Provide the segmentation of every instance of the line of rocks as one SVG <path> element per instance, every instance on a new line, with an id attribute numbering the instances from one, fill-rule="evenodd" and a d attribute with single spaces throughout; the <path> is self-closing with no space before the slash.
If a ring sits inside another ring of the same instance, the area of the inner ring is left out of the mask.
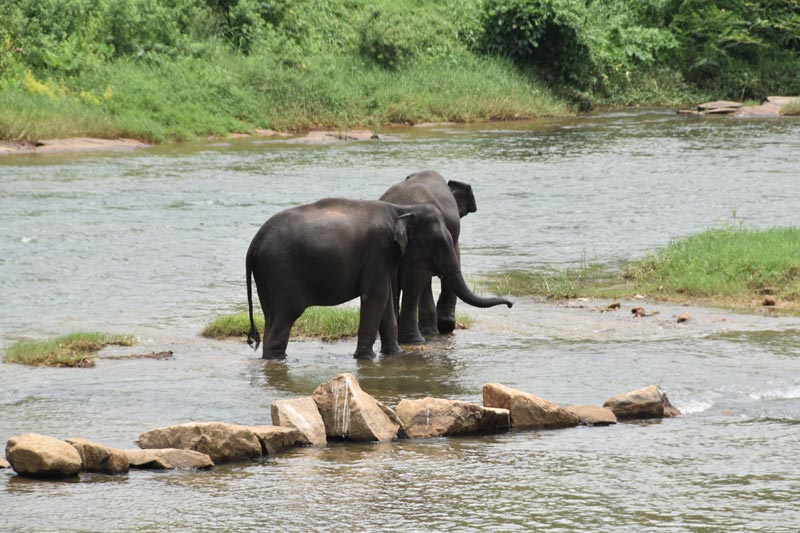
<path id="1" fill-rule="evenodd" d="M 783 108 L 800 100 L 800 97 L 784 96 L 769 96 L 761 105 L 747 106 L 740 102 L 721 100 L 699 104 L 693 109 L 683 109 L 678 111 L 679 114 L 694 115 L 702 116 L 705 115 L 731 115 L 735 117 L 746 118 L 760 118 L 779 117 L 783 115 Z"/>
<path id="2" fill-rule="evenodd" d="M 81 438 L 62 439 L 31 433 L 10 438 L 6 447 L 7 462 L 0 458 L 0 468 L 12 467 L 19 475 L 50 478 L 72 477 L 84 472 L 123 474 L 132 469 L 205 469 L 221 463 L 253 460 L 299 446 L 325 446 L 329 439 L 362 442 L 385 442 L 394 440 L 502 433 L 511 429 L 558 429 L 581 425 L 598 426 L 614 424 L 621 420 L 672 417 L 681 414 L 670 403 L 664 392 L 657 384 L 610 398 L 601 406 L 560 406 L 529 393 L 496 383 L 483 385 L 483 405 L 463 401 L 438 398 L 404 399 L 393 410 L 363 391 L 353 374 L 344 373 L 319 386 L 311 396 L 274 401 L 270 407 L 273 425 L 247 426 L 217 422 L 189 423 L 154 429 L 141 434 L 135 442 L 139 449 L 116 449 Z"/>

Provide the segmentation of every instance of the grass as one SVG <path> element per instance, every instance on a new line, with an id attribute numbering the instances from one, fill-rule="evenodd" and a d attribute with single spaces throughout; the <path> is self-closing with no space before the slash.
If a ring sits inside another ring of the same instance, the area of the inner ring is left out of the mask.
<path id="1" fill-rule="evenodd" d="M 778 302 L 778 307 L 792 311 L 800 311 L 800 228 L 776 228 L 761 230 L 730 227 L 723 229 L 713 229 L 673 241 L 664 248 L 640 260 L 629 263 L 615 270 L 596 265 L 556 272 L 511 271 L 494 274 L 482 282 L 493 292 L 521 296 L 534 296 L 558 300 L 581 296 L 592 297 L 623 298 L 639 294 L 671 301 L 695 301 L 702 304 L 750 308 L 760 307 L 766 295 L 772 295 Z"/>
<path id="2" fill-rule="evenodd" d="M 377 128 L 385 124 L 447 121 L 464 122 L 566 115 L 569 107 L 541 82 L 524 75 L 503 59 L 462 56 L 453 63 L 438 64 L 420 63 L 398 70 L 386 70 L 349 55 L 311 55 L 301 67 L 284 65 L 275 57 L 265 53 L 246 56 L 218 47 L 202 58 L 184 57 L 154 65 L 124 59 L 98 66 L 94 71 L 68 80 L 69 87 L 47 79 L 37 80 L 44 93 L 32 93 L 19 86 L 10 85 L 0 90 L 0 111 L 0 139 L 38 139 L 75 136 L 130 137 L 152 142 L 174 141 L 235 132 L 250 132 L 263 128 L 288 131 L 321 128 L 347 129 L 362 126 Z"/>
<path id="3" fill-rule="evenodd" d="M 792 116 L 800 116 L 800 96 L 791 102 L 784 106 L 781 111 L 783 115 Z"/>
<path id="4" fill-rule="evenodd" d="M 115 335 L 93 332 L 78 332 L 43 341 L 21 341 L 14 344 L 6 350 L 4 361 L 8 363 L 24 364 L 34 366 L 79 367 L 88 367 L 95 365 L 94 359 L 89 356 L 109 345 L 131 346 L 135 343 L 131 336 Z"/>
<path id="5" fill-rule="evenodd" d="M 352 307 L 309 307 L 295 323 L 292 329 L 292 338 L 317 338 L 323 341 L 329 342 L 358 335 L 359 309 Z M 245 338 L 250 328 L 249 315 L 245 312 L 217 317 L 200 332 L 202 336 L 215 339 Z M 462 329 L 469 329 L 474 323 L 474 318 L 457 313 L 457 328 Z M 254 319 L 257 327 L 262 333 L 264 329 L 264 319 L 262 314 L 255 314 Z"/>

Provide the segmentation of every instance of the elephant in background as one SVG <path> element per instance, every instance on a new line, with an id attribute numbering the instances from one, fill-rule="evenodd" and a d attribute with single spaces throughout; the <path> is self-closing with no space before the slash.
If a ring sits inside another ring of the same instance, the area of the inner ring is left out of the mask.
<path id="1" fill-rule="evenodd" d="M 470 305 L 484 307 L 514 304 L 506 298 L 482 298 L 470 292 L 461 273 L 453 241 L 440 210 L 428 204 L 398 205 L 381 201 L 363 201 L 329 198 L 279 212 L 264 223 L 251 241 L 246 257 L 247 294 L 251 329 L 248 334 L 248 343 L 258 349 L 260 338 L 253 320 L 252 283 L 253 278 L 265 318 L 265 337 L 262 354 L 265 359 L 284 358 L 292 326 L 307 307 L 338 305 L 360 296 L 361 302 L 356 357 L 374 356 L 373 345 L 379 332 L 381 340 L 381 352 L 387 354 L 402 353 L 398 343 L 397 321 L 392 293 L 401 259 L 406 258 L 410 263 L 423 265 L 446 280 L 457 296 Z"/>
<path id="2" fill-rule="evenodd" d="M 443 278 L 438 302 L 434 303 L 431 285 L 432 276 L 436 274 L 424 260 L 407 259 L 402 262 L 398 294 L 394 294 L 396 311 L 400 301 L 399 291 L 402 291 L 402 303 L 399 310 L 399 341 L 404 344 L 423 343 L 426 336 L 452 332 L 455 328 L 456 295 L 450 282 Z M 461 218 L 477 210 L 471 185 L 456 181 L 446 181 L 438 172 L 427 170 L 410 175 L 402 182 L 391 187 L 381 196 L 381 200 L 403 205 L 418 204 L 432 205 L 440 211 L 452 239 L 457 260 L 460 264 L 459 234 Z"/>

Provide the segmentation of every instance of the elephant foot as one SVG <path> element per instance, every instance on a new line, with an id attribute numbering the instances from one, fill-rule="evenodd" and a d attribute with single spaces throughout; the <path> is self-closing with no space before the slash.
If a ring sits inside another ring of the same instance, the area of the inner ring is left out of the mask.
<path id="1" fill-rule="evenodd" d="M 420 326 L 419 330 L 421 335 L 426 339 L 431 337 L 436 336 L 440 333 L 439 332 L 436 325 L 432 324 L 428 326 Z"/>
<path id="2" fill-rule="evenodd" d="M 437 322 L 438 332 L 441 333 L 452 333 L 456 326 L 456 321 L 454 317 L 450 316 L 451 317 L 444 317 L 438 318 Z"/>
<path id="3" fill-rule="evenodd" d="M 404 353 L 399 344 L 395 343 L 393 345 L 385 346 L 381 345 L 381 354 L 386 355 L 399 355 Z"/>
<path id="4" fill-rule="evenodd" d="M 411 334 L 403 334 L 399 335 L 399 344 L 423 344 L 427 341 L 420 333 L 416 332 Z"/>
<path id="5" fill-rule="evenodd" d="M 359 359 L 369 359 L 374 358 L 377 356 L 376 355 L 372 349 L 366 350 L 358 350 L 358 348 L 354 354 L 354 358 Z"/>
<path id="6" fill-rule="evenodd" d="M 269 360 L 284 360 L 287 358 L 287 354 L 284 352 L 267 352 L 262 354 L 262 359 Z"/>

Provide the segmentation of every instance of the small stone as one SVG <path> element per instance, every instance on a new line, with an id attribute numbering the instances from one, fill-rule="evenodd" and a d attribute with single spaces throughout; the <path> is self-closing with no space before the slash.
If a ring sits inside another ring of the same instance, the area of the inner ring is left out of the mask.
<path id="1" fill-rule="evenodd" d="M 618 419 L 638 419 L 659 418 L 676 416 L 681 413 L 672 406 L 663 390 L 657 385 L 651 385 L 641 389 L 616 395 L 605 402 L 603 406 L 613 411 Z"/>
<path id="2" fill-rule="evenodd" d="M 619 302 L 615 302 L 610 304 L 605 308 L 608 310 L 617 310 L 621 309 L 621 305 Z"/>
<path id="3" fill-rule="evenodd" d="M 768 295 L 764 297 L 762 304 L 764 306 L 775 306 L 777 302 L 774 296 L 770 295 Z"/>
<path id="4" fill-rule="evenodd" d="M 39 477 L 51 477 L 55 478 L 76 476 L 79 472 L 81 467 L 81 457 L 76 449 L 66 442 L 52 437 L 30 433 L 10 438 L 6 446 L 6 457 L 11 466 L 18 474 Z"/>
<path id="5" fill-rule="evenodd" d="M 396 413 L 404 425 L 409 438 L 430 438 L 460 435 L 471 435 L 497 433 L 508 430 L 511 426 L 510 412 L 505 409 L 489 408 L 463 401 L 427 397 L 423 399 L 415 400 L 404 399 L 397 406 Z"/>
<path id="6" fill-rule="evenodd" d="M 617 423 L 617 418 L 611 410 L 607 408 L 588 405 L 572 405 L 565 408 L 571 413 L 578 417 L 581 425 L 594 426 L 605 426 L 612 425 Z"/>
<path id="7" fill-rule="evenodd" d="M 130 468 L 143 469 L 154 469 L 158 470 L 167 469 L 205 469 L 213 467 L 214 463 L 208 455 L 200 452 L 189 450 L 171 449 L 138 449 L 120 450 L 127 456 Z"/>
<path id="8" fill-rule="evenodd" d="M 523 428 L 538 429 L 550 429 L 572 427 L 579 425 L 579 418 L 561 406 L 538 397 L 532 394 L 514 389 L 498 383 L 490 383 L 484 385 L 482 390 L 484 406 L 510 410 L 512 427 L 519 429 Z"/>
<path id="9" fill-rule="evenodd" d="M 683 323 L 689 321 L 691 317 L 688 313 L 683 313 L 677 317 L 677 322 L 679 323 Z"/>
<path id="10" fill-rule="evenodd" d="M 264 425 L 260 426 L 247 426 L 259 439 L 262 444 L 262 455 L 274 455 L 281 451 L 302 445 L 309 444 L 308 439 L 298 430 L 294 428 L 283 427 L 271 425 Z"/>
<path id="11" fill-rule="evenodd" d="M 127 473 L 129 469 L 129 462 L 125 453 L 121 450 L 98 444 L 83 438 L 70 438 L 65 440 L 76 449 L 80 455 L 82 462 L 81 471 L 104 473 L 109 474 L 120 474 Z"/>
<path id="12" fill-rule="evenodd" d="M 644 317 L 648 316 L 644 308 L 640 307 L 635 307 L 633 308 L 632 308 L 631 312 L 634 317 L 635 318 Z"/>
<path id="13" fill-rule="evenodd" d="M 272 421 L 276 426 L 288 427 L 298 429 L 305 437 L 310 445 L 325 446 L 327 442 L 325 426 L 314 399 L 309 397 L 291 399 L 277 400 L 270 405 Z"/>
<path id="14" fill-rule="evenodd" d="M 214 463 L 248 460 L 261 457 L 262 451 L 261 443 L 256 435 L 246 427 L 234 424 L 216 422 L 190 423 L 155 429 L 142 434 L 134 444 L 144 449 L 155 449 L 174 448 L 198 451 L 209 456 Z"/>
<path id="15" fill-rule="evenodd" d="M 6 469 L 11 467 L 10 463 L 4 458 L 5 457 L 0 456 L 0 469 Z"/>

